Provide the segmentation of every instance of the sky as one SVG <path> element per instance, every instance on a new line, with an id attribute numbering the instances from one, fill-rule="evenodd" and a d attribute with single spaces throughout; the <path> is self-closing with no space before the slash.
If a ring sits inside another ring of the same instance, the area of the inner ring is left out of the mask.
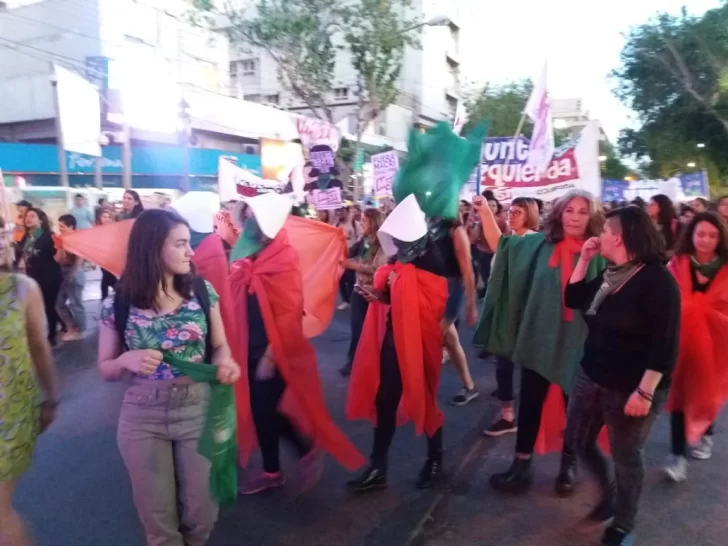
<path id="1" fill-rule="evenodd" d="M 616 84 L 608 78 L 611 71 L 620 66 L 620 53 L 625 42 L 623 34 L 633 26 L 645 23 L 659 11 L 678 15 L 683 5 L 693 14 L 700 14 L 721 4 L 721 0 L 464 0 L 464 21 L 481 21 L 480 29 L 466 28 L 467 22 L 462 22 L 460 49 L 464 81 L 503 83 L 524 78 L 535 78 L 548 59 L 548 79 L 552 98 L 582 98 L 592 118 L 599 119 L 611 141 L 615 143 L 621 128 L 637 126 L 633 112 L 621 103 L 612 92 Z"/>

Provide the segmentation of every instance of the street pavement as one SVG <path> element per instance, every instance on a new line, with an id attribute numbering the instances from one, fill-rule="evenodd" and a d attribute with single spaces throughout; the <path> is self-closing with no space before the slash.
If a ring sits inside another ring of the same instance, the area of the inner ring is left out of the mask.
<path id="1" fill-rule="evenodd" d="M 239 499 L 236 505 L 222 511 L 210 546 L 254 545 L 259 546 L 373 546 L 518 545 L 571 546 L 597 544 L 601 528 L 584 524 L 582 519 L 597 499 L 592 480 L 583 472 L 577 496 L 569 500 L 556 499 L 551 490 L 558 463 L 557 455 L 539 458 L 535 464 L 536 478 L 534 489 L 524 497 L 501 497 L 487 486 L 488 475 L 509 465 L 515 438 L 485 439 L 479 434 L 497 413 L 497 402 L 487 396 L 495 387 L 491 364 L 476 359 L 470 344 L 472 331 L 460 328 L 481 397 L 464 408 L 451 407 L 448 402 L 461 386 L 451 366 L 444 367 L 439 399 L 445 414 L 445 433 L 447 481 L 437 489 L 425 492 L 414 491 L 413 484 L 425 456 L 425 439 L 416 437 L 411 426 L 399 429 L 390 454 L 390 489 L 354 498 L 343 487 L 350 475 L 327 456 L 324 475 L 318 487 L 297 498 L 284 489 Z M 116 424 L 125 385 L 100 381 L 95 369 L 97 334 L 91 333 L 85 340 L 64 345 L 55 351 L 61 386 L 61 403 L 56 423 L 40 439 L 31 470 L 20 481 L 15 504 L 31 526 L 38 546 L 144 546 L 143 533 L 132 502 L 128 476 L 115 444 Z M 648 469 L 637 544 L 654 546 L 693 544 L 699 546 L 728 545 L 728 473 L 723 462 L 728 444 L 719 421 L 713 460 L 691 464 L 689 482 L 679 486 L 665 484 L 658 471 L 668 449 L 668 432 L 664 416 L 655 428 L 647 448 Z M 349 342 L 348 312 L 338 312 L 329 330 L 314 342 L 328 406 L 334 419 L 365 455 L 370 451 L 372 431 L 370 423 L 347 421 L 344 416 L 347 381 L 338 374 Z M 87 292 L 87 307 L 90 317 L 98 317 L 98 289 L 92 281 Z"/>

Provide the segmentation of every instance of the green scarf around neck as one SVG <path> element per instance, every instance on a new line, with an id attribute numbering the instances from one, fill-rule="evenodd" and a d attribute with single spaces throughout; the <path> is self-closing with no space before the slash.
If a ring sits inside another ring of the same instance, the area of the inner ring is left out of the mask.
<path id="1" fill-rule="evenodd" d="M 237 470 L 238 452 L 235 401 L 233 386 L 219 383 L 217 376 L 217 367 L 210 364 L 185 361 L 164 353 L 164 361 L 177 371 L 182 373 L 197 383 L 209 383 L 211 390 L 210 402 L 206 414 L 204 427 L 197 448 L 198 453 L 211 462 L 209 485 L 211 495 L 222 507 L 234 503 L 237 498 L 238 482 Z"/>
<path id="2" fill-rule="evenodd" d="M 690 260 L 691 268 L 710 280 L 714 278 L 723 265 L 723 259 L 717 256 L 709 262 L 701 265 L 697 260 L 695 256 L 691 256 Z"/>

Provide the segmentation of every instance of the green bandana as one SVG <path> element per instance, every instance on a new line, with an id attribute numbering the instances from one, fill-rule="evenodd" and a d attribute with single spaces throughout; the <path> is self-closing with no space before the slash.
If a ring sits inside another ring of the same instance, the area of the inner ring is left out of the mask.
<path id="1" fill-rule="evenodd" d="M 250 216 L 245 222 L 242 232 L 230 253 L 230 263 L 241 259 L 244 259 L 257 253 L 263 248 L 263 234 L 254 216 Z"/>
<path id="2" fill-rule="evenodd" d="M 698 272 L 702 275 L 710 280 L 714 278 L 722 266 L 724 261 L 718 256 L 709 262 L 705 264 L 700 264 L 694 256 L 691 256 L 690 262 L 692 269 Z"/>

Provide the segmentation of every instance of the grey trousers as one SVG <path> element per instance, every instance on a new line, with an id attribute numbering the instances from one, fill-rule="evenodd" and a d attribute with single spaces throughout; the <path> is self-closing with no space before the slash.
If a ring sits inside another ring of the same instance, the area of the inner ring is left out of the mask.
<path id="1" fill-rule="evenodd" d="M 197 450 L 210 397 L 209 385 L 192 383 L 187 377 L 176 380 L 154 381 L 137 379 L 125 393 L 117 433 L 118 445 L 131 480 L 134 502 L 145 531 L 147 546 L 201 546 L 205 544 L 217 520 L 218 508 L 209 491 L 210 463 Z"/>
<path id="2" fill-rule="evenodd" d="M 610 494 L 613 482 L 607 461 L 597 446 L 597 439 L 602 427 L 606 425 L 614 464 L 614 474 L 616 485 L 615 525 L 630 532 L 634 529 L 644 477 L 643 449 L 652 425 L 664 406 L 667 392 L 657 391 L 649 414 L 641 418 L 629 417 L 623 412 L 630 395 L 599 386 L 580 369 L 575 378 L 569 400 L 565 443 L 579 455 L 599 480 L 605 494 Z"/>

